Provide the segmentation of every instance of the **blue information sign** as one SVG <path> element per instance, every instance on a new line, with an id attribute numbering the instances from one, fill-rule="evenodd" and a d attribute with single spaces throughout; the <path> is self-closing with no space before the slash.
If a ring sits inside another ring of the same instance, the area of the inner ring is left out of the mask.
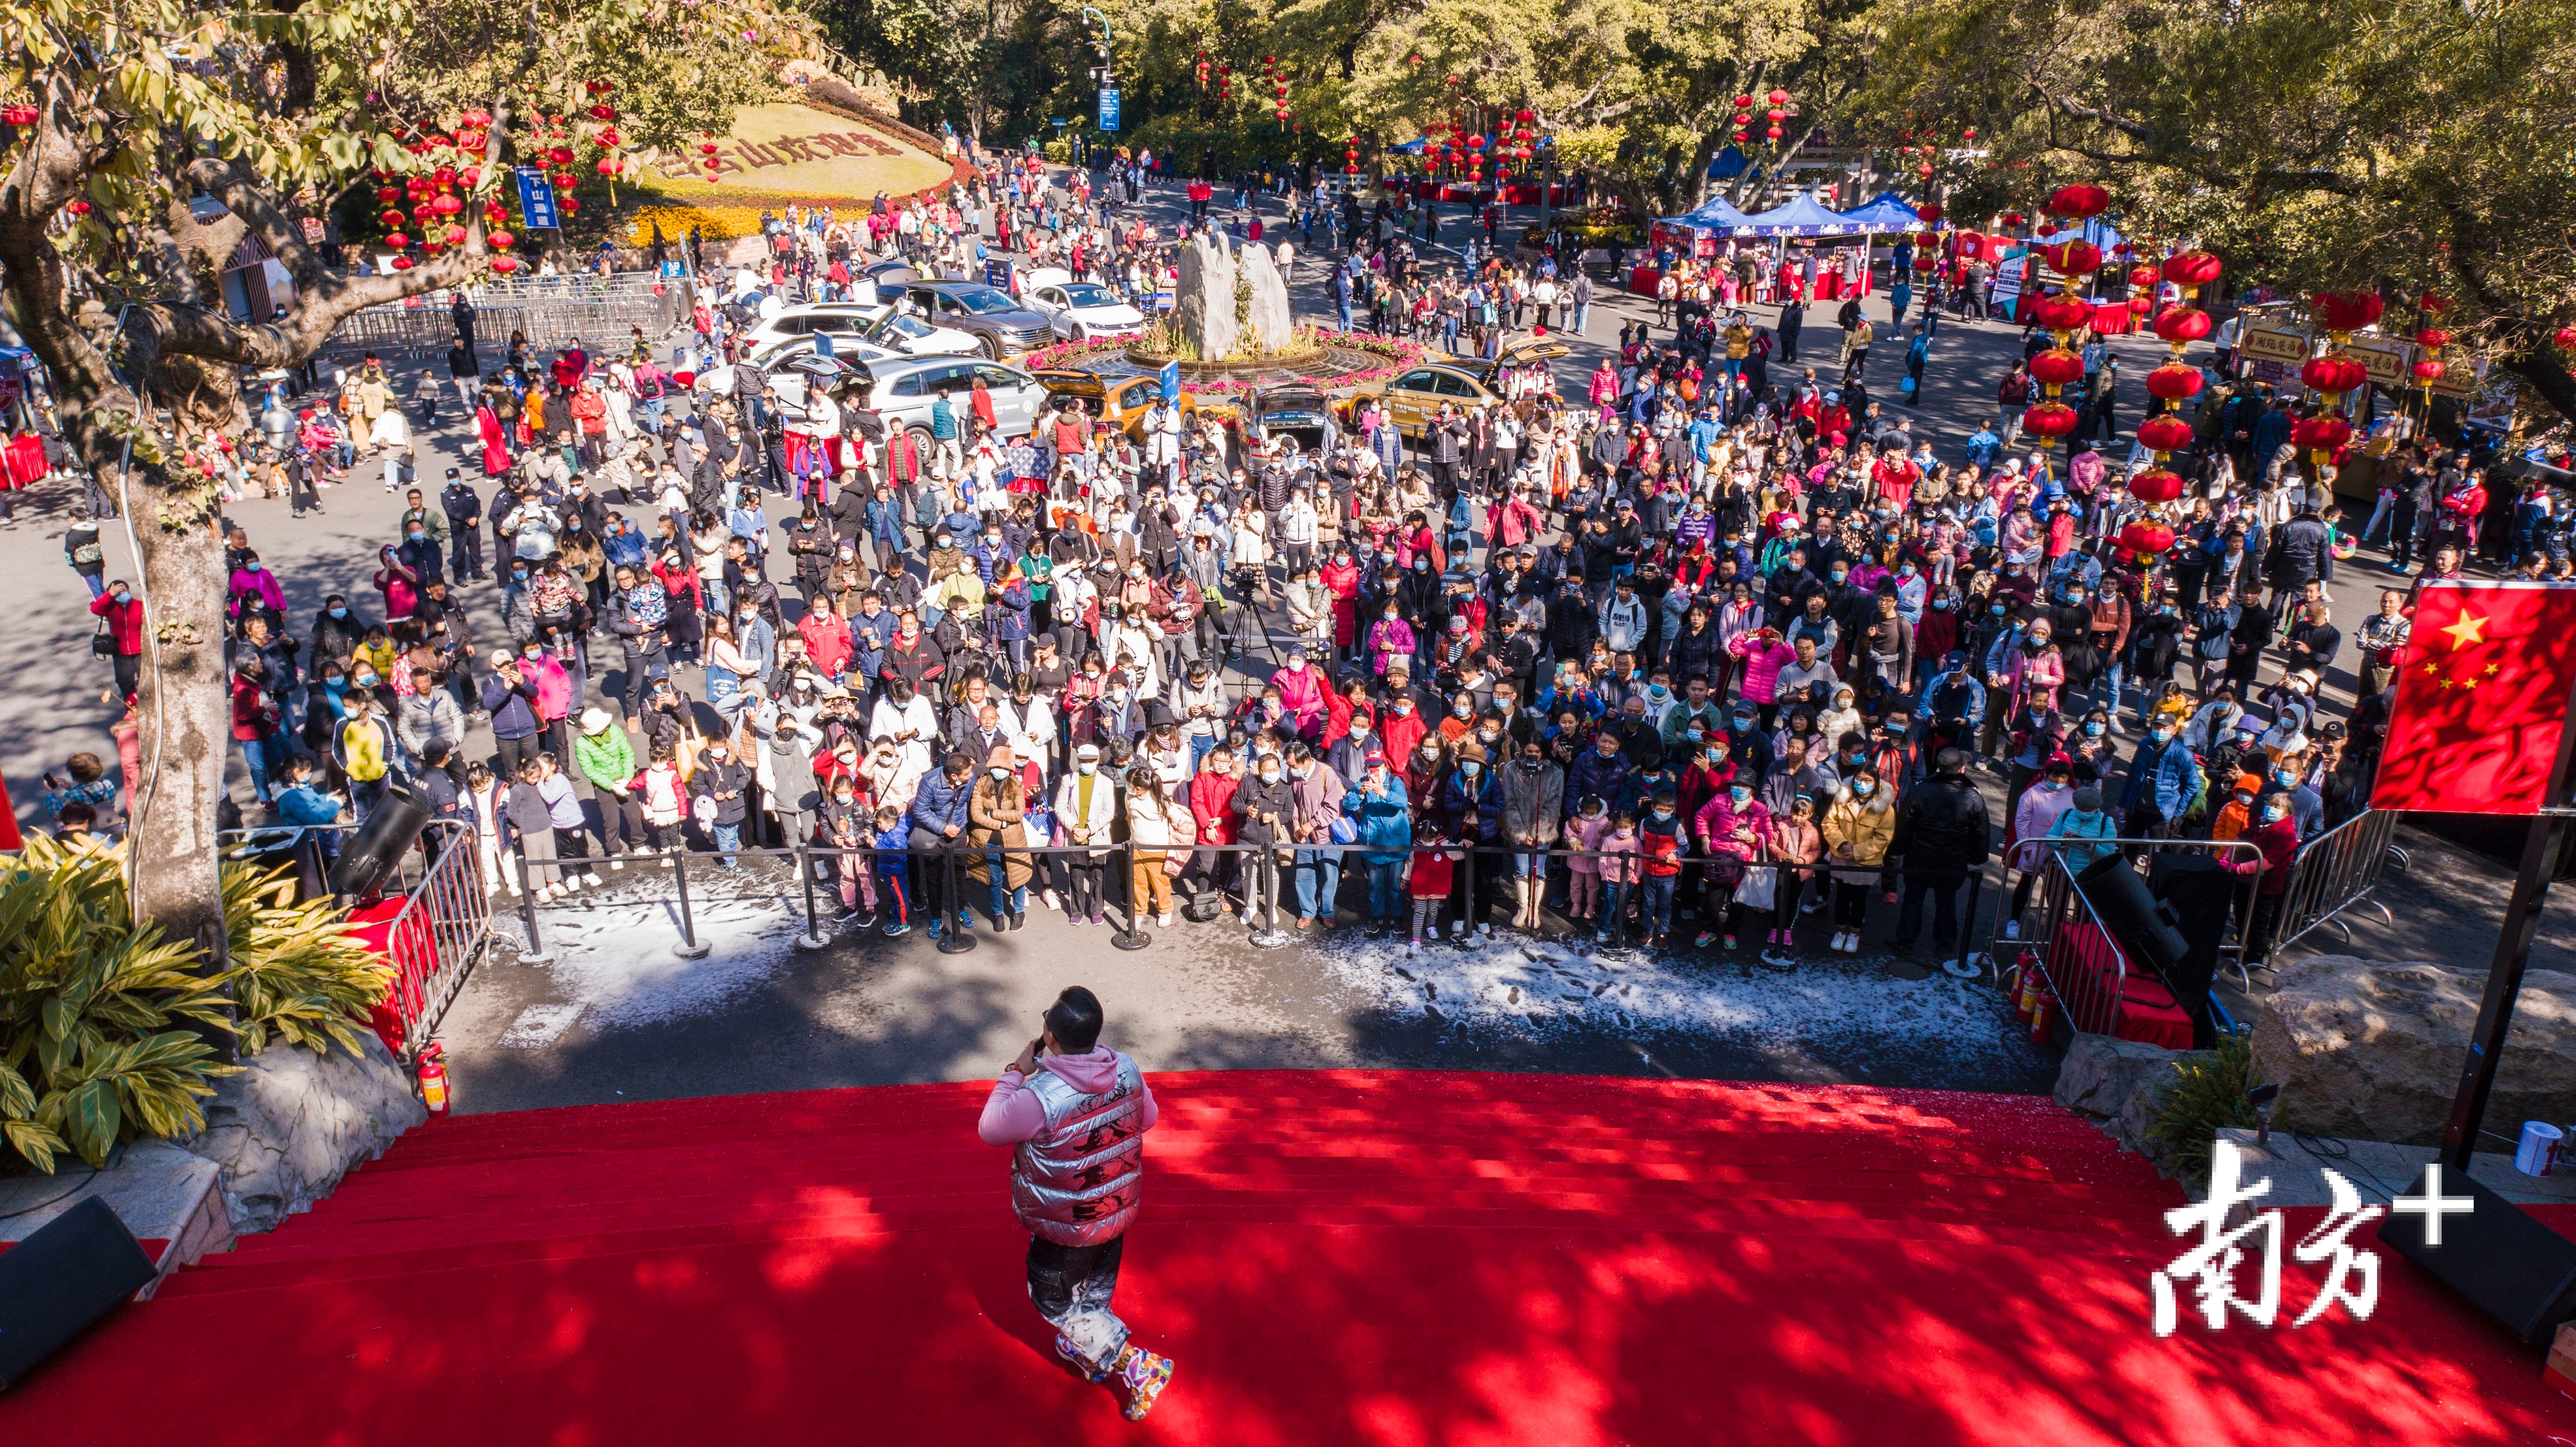
<path id="1" fill-rule="evenodd" d="M 541 168 L 523 166 L 516 169 L 524 228 L 529 229 L 560 229 L 553 183 Z"/>
<path id="2" fill-rule="evenodd" d="M 1105 132 L 1115 132 L 1119 129 L 1120 91 L 1111 87 L 1103 87 L 1099 92 L 1098 106 L 1099 112 L 1099 128 Z"/>

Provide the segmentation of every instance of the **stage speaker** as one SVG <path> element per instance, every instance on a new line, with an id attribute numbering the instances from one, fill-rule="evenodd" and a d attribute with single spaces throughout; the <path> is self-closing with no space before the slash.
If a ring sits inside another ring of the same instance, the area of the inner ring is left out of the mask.
<path id="1" fill-rule="evenodd" d="M 102 1199 L 93 1195 L 54 1219 L 0 1256 L 0 1389 L 16 1387 L 37 1364 L 155 1278 L 157 1268 L 138 1241 Z"/>
<path id="2" fill-rule="evenodd" d="M 410 791 L 397 786 L 390 788 L 352 840 L 344 848 L 330 875 L 330 888 L 336 895 L 371 895 L 407 849 L 411 847 L 431 817 L 429 809 Z"/>
<path id="3" fill-rule="evenodd" d="M 2459 1172 L 2445 1169 L 2441 1178 L 2445 1197 L 2472 1199 L 2474 1209 L 2442 1218 L 2440 1246 L 2426 1245 L 2427 1217 L 2414 1214 L 2390 1214 L 2379 1222 L 2377 1237 L 2499 1321 L 2528 1345 L 2546 1348 L 2559 1325 L 2576 1318 L 2576 1241 L 2569 1241 L 2491 1189 Z M 2421 1197 L 2425 1189 L 2425 1173 L 2420 1172 L 2407 1194 Z"/>
<path id="4" fill-rule="evenodd" d="M 2169 979 L 2189 949 L 2172 907 L 2157 901 L 2125 855 L 2116 852 L 2097 861 L 2079 874 L 2076 883 L 2124 953 L 2151 966 L 2159 976 Z"/>

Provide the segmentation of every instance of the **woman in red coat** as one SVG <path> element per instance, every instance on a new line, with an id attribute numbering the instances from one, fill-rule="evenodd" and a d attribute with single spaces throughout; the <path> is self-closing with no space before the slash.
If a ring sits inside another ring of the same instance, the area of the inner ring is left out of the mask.
<path id="1" fill-rule="evenodd" d="M 1331 599 L 1335 647 L 1346 652 L 1352 647 L 1357 634 L 1356 605 L 1360 571 L 1347 546 L 1336 548 L 1334 556 L 1319 569 L 1319 578 Z"/>
<path id="2" fill-rule="evenodd" d="M 482 461 L 488 477 L 499 476 L 509 471 L 510 459 L 505 431 L 500 421 L 489 405 L 478 405 L 475 416 L 477 434 L 482 446 Z"/>

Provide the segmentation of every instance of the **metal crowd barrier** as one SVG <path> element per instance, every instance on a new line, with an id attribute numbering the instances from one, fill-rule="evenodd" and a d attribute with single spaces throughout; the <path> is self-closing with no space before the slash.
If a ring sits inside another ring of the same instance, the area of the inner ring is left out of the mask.
<path id="1" fill-rule="evenodd" d="M 689 320 L 694 294 L 690 279 L 646 274 L 623 274 L 606 278 L 580 276 L 516 279 L 470 289 L 464 295 L 474 308 L 477 344 L 505 345 L 513 331 L 524 332 L 533 348 L 546 349 L 577 339 L 603 355 L 631 327 L 642 327 L 648 339 L 659 340 Z M 355 312 L 343 321 L 323 350 L 332 355 L 403 349 L 443 356 L 456 337 L 449 309 L 455 292 L 441 291 Z"/>
<path id="2" fill-rule="evenodd" d="M 416 1058 L 487 948 L 491 936 L 489 883 L 482 878 L 475 832 L 457 819 L 428 820 L 417 840 L 401 854 L 381 893 L 401 896 L 402 905 L 386 926 L 386 953 L 395 970 L 385 1002 L 404 1022 L 403 1059 Z M 300 898 L 325 897 L 331 860 L 360 824 L 335 825 L 279 826 L 228 832 L 218 838 L 225 858 L 247 862 L 291 862 L 297 870 Z"/>
<path id="3" fill-rule="evenodd" d="M 1265 898 L 1269 907 L 1251 933 L 1252 944 L 1273 948 L 1294 938 L 1279 928 L 1278 905 L 1290 886 L 1272 871 L 1294 868 L 1297 855 L 1342 855 L 1340 883 L 1366 879 L 1364 862 L 1355 877 L 1347 855 L 1412 852 L 1426 846 L 1418 841 L 1395 847 L 1362 843 L 1194 844 L 1163 849 L 1126 840 L 1102 846 L 980 844 L 962 841 L 952 847 L 904 848 L 910 878 L 936 871 L 946 914 L 953 916 L 971 900 L 989 905 L 990 869 L 1016 856 L 1035 861 L 1060 857 L 1096 858 L 1106 867 L 1100 901 L 1115 924 L 1111 942 L 1122 949 L 1142 949 L 1153 941 L 1135 905 L 1131 879 L 1140 853 L 1185 857 L 1185 868 L 1197 867 L 1203 856 L 1242 855 L 1244 871 L 1259 872 L 1260 889 L 1248 878 L 1240 891 L 1246 904 Z M 874 869 L 879 856 L 896 852 L 867 845 L 744 846 L 725 851 L 693 844 L 659 855 L 563 855 L 532 861 L 515 849 L 506 854 L 518 877 L 517 908 L 527 941 L 520 958 L 532 962 L 547 961 L 532 872 L 553 865 L 570 872 L 618 860 L 650 871 L 667 862 L 673 873 L 681 941 L 671 948 L 681 958 L 703 958 L 712 947 L 697 936 L 690 872 L 721 860 L 771 858 L 791 861 L 799 873 L 804 927 L 795 944 L 814 951 L 830 944 L 816 895 L 819 863 L 846 857 L 854 866 Z M 1492 903 L 1479 893 L 1479 873 L 1489 881 L 1513 877 L 1512 857 L 1620 859 L 1640 872 L 1621 902 L 1642 903 L 1643 876 L 1640 854 L 1479 843 L 1465 846 L 1450 893 L 1467 901 L 1466 927 L 1490 937 Z M 1975 883 L 1971 878 L 1969 927 L 1963 930 L 1953 975 L 1974 977 L 1966 948 L 1973 934 Z M 973 933 L 946 928 L 937 943 L 942 953 L 961 953 L 977 947 Z M 1791 870 L 1806 878 L 1827 875 L 1832 865 L 1783 866 L 1755 863 L 1746 868 Z M 1618 944 L 1632 939 L 1622 920 L 1601 920 L 1603 935 Z M 1698 878 L 1709 857 L 1689 856 L 1676 880 Z M 1031 889 L 1065 884 L 1034 865 Z M 912 913 L 925 923 L 940 916 L 909 900 Z M 987 865 L 987 880 L 973 881 L 966 873 L 980 861 Z M 1702 928 L 1722 930 L 1720 920 L 1702 916 Z"/>
<path id="4" fill-rule="evenodd" d="M 2259 856 L 2261 850 L 2247 841 L 2116 838 L 2103 840 L 2024 841 L 2050 845 L 2046 862 L 2036 872 L 2032 906 L 2016 910 L 2008 898 L 1999 909 L 1989 951 L 2000 969 L 2008 953 L 2017 952 L 2025 965 L 2037 968 L 2070 1025 L 2079 1032 L 2117 1036 L 2127 1005 L 2128 958 L 2066 865 L 2064 848 L 2075 845 L 2117 848 L 2130 867 L 2142 871 L 2154 853 L 2191 851 Z M 2244 959 L 2247 940 L 2242 924 L 2248 917 L 2258 879 L 2249 876 L 2238 885 L 2233 907 L 2240 923 L 2234 943 L 2232 965 L 2242 984 L 2251 989 Z M 2073 973 L 2105 963 L 2096 955 L 2085 954 L 2071 931 L 2077 925 L 2097 931 L 2111 972 L 2107 987 Z"/>
<path id="5" fill-rule="evenodd" d="M 2399 818 L 2397 811 L 2367 810 L 2302 846 L 2294 862 L 2292 881 L 2284 898 L 2272 948 L 2284 948 L 2321 926 L 2332 925 L 2347 944 L 2352 939 L 2349 927 L 2339 916 L 2363 904 L 2378 910 L 2387 924 L 2394 925 L 2393 912 L 2373 895 L 2384 870 L 2392 860 L 2404 868 L 2407 856 L 2393 841 Z"/>

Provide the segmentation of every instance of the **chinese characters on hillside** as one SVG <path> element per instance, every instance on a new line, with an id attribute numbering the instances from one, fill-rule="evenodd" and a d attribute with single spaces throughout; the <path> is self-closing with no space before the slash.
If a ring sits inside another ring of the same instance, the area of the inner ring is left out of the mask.
<path id="1" fill-rule="evenodd" d="M 775 137 L 765 142 L 736 138 L 720 144 L 715 154 L 718 174 L 739 173 L 792 164 L 828 162 L 839 157 L 902 156 L 906 151 L 862 129 Z M 704 169 L 701 159 L 684 155 L 657 153 L 646 162 L 656 173 L 668 180 L 697 179 Z"/>

